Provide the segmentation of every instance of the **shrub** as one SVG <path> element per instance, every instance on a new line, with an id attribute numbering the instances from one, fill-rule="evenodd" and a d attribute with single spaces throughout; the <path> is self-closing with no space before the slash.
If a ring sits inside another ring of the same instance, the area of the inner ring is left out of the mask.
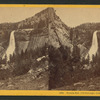
<path id="1" fill-rule="evenodd" d="M 0 80 L 3 80 L 7 79 L 11 76 L 11 72 L 7 69 L 0 69 Z"/>

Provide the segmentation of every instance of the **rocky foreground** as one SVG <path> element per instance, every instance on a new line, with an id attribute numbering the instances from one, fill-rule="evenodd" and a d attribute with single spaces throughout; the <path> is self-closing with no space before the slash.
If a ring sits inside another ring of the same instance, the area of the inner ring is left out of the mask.
<path id="1" fill-rule="evenodd" d="M 48 72 L 44 72 L 46 73 L 40 75 L 36 78 L 29 73 L 25 74 L 27 75 L 18 76 L 14 78 L 8 78 L 10 79 L 0 81 L 0 89 L 3 90 L 48 90 Z M 96 77 L 98 78 L 93 78 L 86 80 L 75 83 L 74 83 L 71 85 L 64 86 L 59 88 L 53 89 L 51 90 L 68 90 L 66 91 L 71 90 L 81 91 L 79 90 L 86 91 L 99 91 L 100 89 L 100 77 Z"/>
<path id="2" fill-rule="evenodd" d="M 85 91 L 100 91 L 100 77 L 96 77 L 98 78 L 93 78 L 83 81 L 78 82 L 71 85 L 61 87 L 56 89 L 57 90 L 71 90 L 82 91 L 80 90 Z"/>
<path id="3" fill-rule="evenodd" d="M 13 78 L 8 78 L 10 79 L 0 81 L 0 90 L 47 90 L 48 88 L 48 75 L 47 77 L 48 73 L 49 72 L 45 72 L 45 73 L 42 74 L 42 73 L 36 77 L 33 75 L 30 74 L 32 73 L 28 73 L 24 75 L 15 77 Z"/>

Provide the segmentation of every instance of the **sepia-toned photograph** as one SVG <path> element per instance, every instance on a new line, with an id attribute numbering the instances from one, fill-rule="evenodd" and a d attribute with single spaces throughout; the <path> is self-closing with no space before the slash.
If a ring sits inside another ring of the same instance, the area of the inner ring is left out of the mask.
<path id="1" fill-rule="evenodd" d="M 83 8 L 51 7 L 0 7 L 0 90 L 51 90 L 82 91 L 100 91 L 100 34 L 100 8 Z"/>

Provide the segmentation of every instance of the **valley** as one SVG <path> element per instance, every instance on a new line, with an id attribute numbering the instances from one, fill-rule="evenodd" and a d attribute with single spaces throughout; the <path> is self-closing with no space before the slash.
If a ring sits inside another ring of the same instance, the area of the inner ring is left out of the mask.
<path id="1" fill-rule="evenodd" d="M 7 90 L 11 89 L 16 90 L 56 90 L 54 89 L 61 90 L 100 90 L 99 86 L 100 72 L 100 46 L 99 48 L 100 42 L 100 27 L 100 23 L 85 23 L 75 27 L 68 27 L 60 18 L 56 13 L 55 9 L 53 8 L 47 8 L 42 11 L 29 18 L 23 20 L 15 23 L 4 23 L 0 24 L 0 89 Z"/>

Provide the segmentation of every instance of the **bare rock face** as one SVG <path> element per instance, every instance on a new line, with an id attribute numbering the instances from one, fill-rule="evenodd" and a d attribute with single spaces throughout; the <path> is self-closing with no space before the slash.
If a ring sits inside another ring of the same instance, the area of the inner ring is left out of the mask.
<path id="1" fill-rule="evenodd" d="M 0 56 L 3 56 L 4 52 L 4 49 L 1 45 L 0 47 Z"/>
<path id="2" fill-rule="evenodd" d="M 30 40 L 30 32 L 34 29 L 22 29 L 20 30 L 16 30 L 15 33 L 15 38 L 16 46 L 16 50 L 15 51 L 20 54 L 22 50 L 24 53 L 27 48 Z"/>
<path id="3" fill-rule="evenodd" d="M 26 49 L 29 50 L 31 49 L 34 50 L 38 48 L 41 48 L 46 45 L 51 45 L 57 48 L 58 48 L 62 45 L 70 47 L 72 47 L 72 45 L 69 39 L 69 27 L 66 26 L 56 14 L 54 9 L 52 8 L 48 8 L 44 10 L 39 13 L 38 13 L 34 16 L 20 22 L 18 22 L 18 31 L 17 29 L 15 33 L 16 47 L 16 52 L 17 50 L 19 54 L 22 50 L 25 51 Z"/>
<path id="4" fill-rule="evenodd" d="M 38 48 L 41 48 L 46 45 L 51 45 L 57 48 L 59 48 L 61 45 L 66 46 L 70 48 L 74 47 L 73 46 L 71 43 L 70 38 L 70 32 L 69 34 L 70 28 L 67 26 L 66 26 L 56 14 L 56 11 L 52 8 L 48 8 L 36 14 L 32 17 L 26 19 L 22 21 L 15 23 L 8 23 L 0 24 L 0 28 L 1 28 L 0 32 L 4 35 L 1 35 L 3 39 L 4 37 L 5 39 L 0 40 L 1 46 L 1 48 L 4 48 L 1 51 L 6 51 L 7 48 L 9 43 L 9 39 L 11 31 L 15 30 L 14 34 L 15 38 L 15 43 L 16 47 L 15 52 L 17 53 L 21 53 L 21 51 L 24 51 L 24 53 L 26 49 L 29 50 L 34 50 Z M 8 32 L 4 32 L 5 29 Z M 6 33 L 7 34 L 8 34 L 6 39 L 5 36 L 6 38 Z M 84 50 L 82 49 L 83 51 L 81 52 L 84 52 L 85 48 Z M 0 55 L 2 55 L 1 52 L 0 53 Z M 2 32 L 3 30 L 3 33 Z"/>
<path id="5" fill-rule="evenodd" d="M 31 49 L 34 50 L 38 48 L 41 48 L 46 45 L 51 45 L 57 48 L 59 48 L 61 45 L 66 46 L 72 49 L 73 48 L 73 44 L 75 41 L 80 49 L 82 56 L 86 55 L 86 53 L 89 49 L 91 45 L 93 33 L 96 30 L 100 30 L 99 25 L 100 27 L 100 23 L 89 23 L 83 24 L 74 28 L 73 30 L 74 36 L 73 34 L 74 38 L 73 37 L 74 42 L 72 43 L 71 44 L 70 37 L 70 28 L 63 23 L 59 17 L 59 16 L 56 15 L 56 11 L 52 8 L 48 8 L 36 14 L 32 17 L 26 19 L 16 23 L 6 23 L 0 24 L 0 48 L 2 48 L 0 54 L 0 58 L 6 50 L 9 44 L 10 33 L 14 30 L 15 30 L 15 34 L 14 32 L 16 44 L 16 48 L 15 52 L 21 53 L 22 49 L 24 52 L 26 49 L 29 50 Z M 98 38 L 100 38 L 100 36 L 98 33 Z M 77 35 L 77 40 L 76 37 L 76 33 Z"/>
<path id="6" fill-rule="evenodd" d="M 70 42 L 69 35 L 69 31 L 68 33 L 69 29 L 66 29 L 66 27 L 64 23 L 60 21 L 62 20 L 58 19 L 55 19 L 54 22 L 53 20 L 51 24 L 50 22 L 49 29 L 49 40 L 48 44 L 51 45 L 52 45 L 57 48 L 61 46 L 62 45 L 69 47 L 72 47 L 71 40 Z"/>
<path id="7" fill-rule="evenodd" d="M 81 44 L 78 44 L 78 46 L 80 49 L 80 53 L 81 57 L 86 57 L 84 56 L 88 53 L 88 49 Z"/>
<path id="8" fill-rule="evenodd" d="M 53 8 L 47 8 L 47 9 L 35 15 L 35 19 L 37 16 L 39 23 L 38 21 L 38 25 L 37 26 L 39 27 L 34 28 L 34 29 L 31 33 L 30 43 L 29 44 L 28 49 L 36 49 L 38 47 L 42 47 L 46 44 L 51 45 L 57 48 L 58 48 L 62 45 L 68 46 L 70 47 L 72 46 L 69 39 L 69 35 L 68 31 L 69 29 L 60 19 L 56 14 Z M 43 20 L 40 20 L 41 19 Z"/>

